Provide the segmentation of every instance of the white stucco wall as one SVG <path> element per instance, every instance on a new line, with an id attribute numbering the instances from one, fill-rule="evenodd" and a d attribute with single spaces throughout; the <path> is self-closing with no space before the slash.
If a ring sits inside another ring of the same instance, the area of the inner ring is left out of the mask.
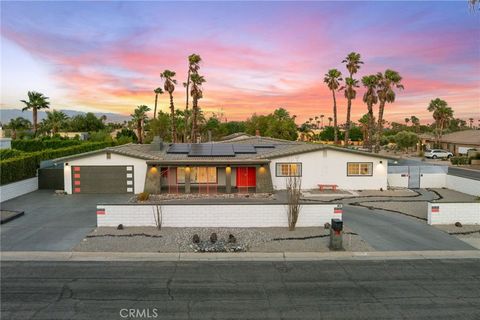
<path id="1" fill-rule="evenodd" d="M 162 227 L 288 227 L 287 206 L 280 204 L 240 204 L 235 205 L 231 204 L 213 205 L 161 205 Z M 121 224 L 128 226 L 156 226 L 155 219 L 155 205 L 130 205 L 97 205 L 97 225 L 115 227 Z M 342 219 L 342 213 L 334 213 L 335 204 L 307 204 L 302 206 L 297 223 L 298 227 L 322 226 L 333 218 Z"/>
<path id="2" fill-rule="evenodd" d="M 0 186 L 0 202 L 6 201 L 13 198 L 38 190 L 38 176 L 33 178 L 27 179 L 8 184 Z"/>
<path id="3" fill-rule="evenodd" d="M 428 224 L 432 225 L 435 224 L 453 224 L 457 222 L 464 224 L 480 224 L 480 202 L 474 203 L 428 203 Z M 438 212 L 432 212 L 432 207 L 438 207 Z"/>
<path id="4" fill-rule="evenodd" d="M 446 176 L 448 176 L 444 173 L 426 173 L 421 175 L 420 180 L 420 188 L 442 188 L 446 186 Z"/>
<path id="5" fill-rule="evenodd" d="M 408 188 L 408 175 L 397 173 L 389 173 L 387 178 L 388 180 L 388 185 L 389 187 Z"/>
<path id="6" fill-rule="evenodd" d="M 383 189 L 387 189 L 387 168 L 388 164 L 387 160 L 360 154 L 344 152 L 333 150 L 321 150 L 319 151 L 311 152 L 292 156 L 272 159 L 270 167 L 272 177 L 273 187 L 277 190 L 285 188 L 287 178 L 283 177 L 276 177 L 276 163 L 287 162 L 302 162 L 302 189 L 317 189 L 319 184 L 336 184 L 342 189 L 354 190 Z M 347 162 L 373 162 L 373 176 L 347 176 Z"/>
<path id="7" fill-rule="evenodd" d="M 107 160 L 106 153 L 101 153 L 90 156 L 76 159 L 66 162 L 69 164 L 64 166 L 64 177 L 65 193 L 72 194 L 71 167 L 74 166 L 134 166 L 134 192 L 137 193 L 143 192 L 144 188 L 147 167 L 146 160 L 111 153 L 111 158 Z"/>
<path id="8" fill-rule="evenodd" d="M 451 175 L 447 175 L 446 178 L 446 188 L 458 191 L 464 193 L 476 196 L 480 196 L 480 180 L 476 180 L 455 176 Z"/>

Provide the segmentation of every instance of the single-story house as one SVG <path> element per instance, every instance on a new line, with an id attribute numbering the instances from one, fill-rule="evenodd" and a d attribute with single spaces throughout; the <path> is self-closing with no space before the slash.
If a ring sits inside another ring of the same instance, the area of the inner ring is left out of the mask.
<path id="1" fill-rule="evenodd" d="M 163 143 L 160 139 L 156 139 L 150 144 L 128 144 L 56 159 L 55 163 L 64 163 L 64 184 L 66 193 L 139 193 L 145 191 L 151 193 L 195 193 L 270 192 L 286 188 L 287 179 L 293 176 L 300 177 L 302 189 L 317 189 L 319 184 L 337 185 L 341 189 L 387 189 L 388 157 L 370 153 L 326 145 L 283 140 L 256 136 L 245 136 L 219 142 L 190 144 L 186 143 Z"/>
<path id="2" fill-rule="evenodd" d="M 468 149 L 475 149 L 480 150 L 480 130 L 469 129 L 467 130 L 459 131 L 451 133 L 444 134 L 440 140 L 440 148 L 447 150 L 451 152 L 456 155 L 461 154 L 466 154 Z M 428 149 L 434 148 L 435 143 L 435 136 L 428 134 L 423 134 L 418 136 L 422 144 Z"/>

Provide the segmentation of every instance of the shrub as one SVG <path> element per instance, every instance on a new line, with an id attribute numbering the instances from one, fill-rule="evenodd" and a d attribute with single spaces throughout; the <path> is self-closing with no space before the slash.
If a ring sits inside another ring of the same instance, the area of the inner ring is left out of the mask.
<path id="1" fill-rule="evenodd" d="M 150 194 L 147 192 L 142 192 L 138 194 L 137 199 L 140 201 L 147 201 L 149 198 Z"/>
<path id="2" fill-rule="evenodd" d="M 22 154 L 22 155 L 5 160 L 0 160 L 0 185 L 11 183 L 36 176 L 36 171 L 41 161 L 53 159 L 95 150 L 102 149 L 111 145 L 110 143 L 104 142 L 99 142 L 97 143 L 85 143 L 64 148 L 56 149 L 46 149 L 46 150 Z"/>
<path id="3" fill-rule="evenodd" d="M 39 151 L 47 149 L 59 149 L 82 144 L 82 141 L 76 140 L 46 139 L 32 139 L 28 140 L 12 140 L 12 148 L 15 149 L 27 152 L 32 152 Z"/>
<path id="4" fill-rule="evenodd" d="M 23 154 L 23 152 L 19 150 L 13 149 L 1 149 L 0 152 L 0 160 L 5 160 L 10 158 L 17 157 Z"/>
<path id="5" fill-rule="evenodd" d="M 466 156 L 453 156 L 455 157 L 451 157 L 450 160 L 453 165 L 464 165 L 469 164 L 469 158 Z"/>

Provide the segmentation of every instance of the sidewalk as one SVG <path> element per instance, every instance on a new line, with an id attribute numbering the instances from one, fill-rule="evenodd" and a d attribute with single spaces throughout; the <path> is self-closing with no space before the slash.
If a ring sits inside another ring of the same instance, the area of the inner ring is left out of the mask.
<path id="1" fill-rule="evenodd" d="M 466 250 L 464 251 L 416 251 L 366 252 L 299 252 L 265 253 L 246 252 L 240 253 L 142 253 L 134 252 L 130 253 L 108 252 L 30 252 L 25 251 L 19 252 L 4 252 L 0 253 L 1 261 L 313 261 L 336 260 L 407 260 L 430 259 L 480 259 L 480 250 Z"/>

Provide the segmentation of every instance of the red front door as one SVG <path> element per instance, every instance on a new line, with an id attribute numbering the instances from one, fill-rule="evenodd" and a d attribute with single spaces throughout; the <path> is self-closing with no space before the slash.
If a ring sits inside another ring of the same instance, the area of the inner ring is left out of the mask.
<path id="1" fill-rule="evenodd" d="M 236 171 L 236 177 L 237 187 L 255 187 L 256 185 L 256 168 L 254 167 L 238 167 Z"/>

